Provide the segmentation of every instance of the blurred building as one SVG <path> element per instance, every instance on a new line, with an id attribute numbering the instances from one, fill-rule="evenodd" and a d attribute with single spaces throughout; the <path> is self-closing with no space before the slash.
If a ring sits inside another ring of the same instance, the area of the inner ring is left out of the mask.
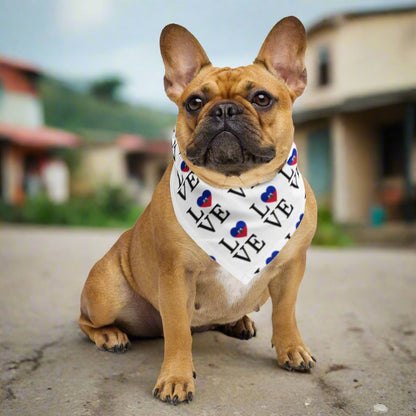
<path id="1" fill-rule="evenodd" d="M 168 137 L 159 139 L 149 139 L 139 135 L 129 134 L 119 134 L 112 132 L 87 129 L 81 129 L 80 132 L 83 138 L 80 159 L 72 180 L 72 188 L 75 194 L 86 195 L 103 186 L 110 186 L 121 187 L 127 190 L 129 194 L 135 198 L 138 204 L 143 205 L 148 203 L 156 186 L 160 180 L 171 158 L 171 145 Z"/>
<path id="2" fill-rule="evenodd" d="M 22 203 L 28 195 L 35 195 L 42 191 L 47 192 L 51 199 L 57 202 L 64 202 L 69 196 L 69 179 L 67 166 L 63 160 L 54 154 L 55 149 L 73 147 L 79 145 L 79 138 L 75 135 L 66 131 L 45 126 L 42 105 L 39 95 L 37 83 L 41 73 L 37 68 L 14 60 L 0 58 L 0 199 L 15 204 Z"/>
<path id="3" fill-rule="evenodd" d="M 45 126 L 45 116 L 39 89 L 39 80 L 43 76 L 40 70 L 28 64 L 0 57 L 0 199 L 13 204 L 22 204 L 27 197 L 44 192 L 55 202 L 63 202 L 68 199 L 70 192 L 80 195 L 91 194 L 102 186 L 115 186 L 124 188 L 142 204 L 148 202 L 171 157 L 170 142 L 166 133 L 166 139 L 148 139 L 138 135 L 129 135 L 105 130 L 100 131 L 78 127 L 79 136 L 61 129 Z M 78 148 L 75 165 L 70 175 L 68 166 L 62 157 L 62 149 Z M 64 93 L 59 99 L 65 100 Z"/>
<path id="4" fill-rule="evenodd" d="M 325 205 L 331 209 L 337 222 L 346 223 L 364 223 L 370 220 L 371 215 L 381 210 L 389 220 L 415 220 L 416 158 L 416 7 L 404 9 L 350 13 L 337 15 L 323 19 L 309 28 L 306 61 L 308 73 L 308 86 L 304 94 L 295 105 L 294 118 L 296 131 L 295 138 L 300 150 L 302 170 L 311 184 L 320 205 Z"/>

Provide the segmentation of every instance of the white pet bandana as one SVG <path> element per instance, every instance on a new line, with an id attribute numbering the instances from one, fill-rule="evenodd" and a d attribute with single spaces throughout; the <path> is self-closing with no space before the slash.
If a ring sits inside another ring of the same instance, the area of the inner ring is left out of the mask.
<path id="1" fill-rule="evenodd" d="M 211 186 L 195 175 L 183 160 L 174 133 L 172 140 L 172 146 L 174 161 L 170 179 L 170 191 L 173 205 L 177 220 L 190 237 L 213 259 L 244 284 L 248 284 L 262 268 L 272 261 L 294 233 L 303 218 L 305 202 L 305 191 L 302 177 L 297 168 L 297 149 L 293 143 L 286 163 L 273 179 L 249 188 L 222 189 Z"/>

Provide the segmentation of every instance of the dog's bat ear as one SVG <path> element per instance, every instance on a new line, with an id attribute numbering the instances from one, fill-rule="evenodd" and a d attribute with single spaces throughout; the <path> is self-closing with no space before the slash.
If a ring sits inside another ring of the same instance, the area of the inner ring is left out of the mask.
<path id="1" fill-rule="evenodd" d="M 188 30 L 181 26 L 176 24 L 170 24 L 162 30 L 160 38 L 160 45 L 161 53 L 165 68 L 164 86 L 167 96 L 176 103 L 187 85 L 199 72 L 204 67 L 211 64 L 204 50 L 198 41 Z"/>
<path id="2" fill-rule="evenodd" d="M 284 80 L 290 91 L 293 100 L 300 96 L 306 87 L 307 79 L 307 74 L 304 61 L 306 48 L 306 32 L 304 27 L 300 20 L 293 16 L 289 16 L 279 21 L 272 29 L 266 38 L 254 63 L 264 65 L 268 71 Z"/>

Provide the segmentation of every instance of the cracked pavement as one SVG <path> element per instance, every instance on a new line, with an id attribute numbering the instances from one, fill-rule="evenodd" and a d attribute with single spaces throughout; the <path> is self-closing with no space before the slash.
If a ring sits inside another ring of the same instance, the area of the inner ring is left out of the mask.
<path id="1" fill-rule="evenodd" d="M 194 363 L 197 373 L 195 397 L 193 403 L 172 407 L 160 402 L 150 395 L 162 363 L 163 339 L 133 340 L 131 350 L 121 355 L 98 351 L 81 333 L 76 323 L 82 286 L 91 267 L 115 241 L 122 231 L 11 226 L 0 224 L 0 415 L 101 415 L 233 415 L 286 416 L 309 415 L 371 415 L 381 412 L 396 416 L 416 415 L 416 254 L 414 250 L 352 248 L 343 250 L 314 248 L 309 251 L 307 270 L 300 290 L 297 308 L 298 324 L 304 339 L 318 361 L 316 369 L 307 374 L 288 372 L 278 367 L 274 350 L 270 347 L 271 329 L 271 307 L 269 301 L 260 311 L 251 315 L 256 324 L 257 336 L 247 341 L 230 338 L 219 332 L 207 332 L 194 335 L 193 350 Z"/>

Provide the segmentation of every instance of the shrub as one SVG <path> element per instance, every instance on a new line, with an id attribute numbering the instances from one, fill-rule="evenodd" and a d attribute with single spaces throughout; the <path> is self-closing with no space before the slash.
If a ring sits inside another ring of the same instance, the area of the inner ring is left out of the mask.
<path id="1" fill-rule="evenodd" d="M 73 197 L 67 203 L 61 204 L 54 204 L 46 195 L 42 194 L 34 198 L 28 198 L 24 205 L 19 207 L 0 202 L 0 220 L 7 222 L 45 224 L 107 227 L 118 227 L 127 228 L 132 226 L 142 211 L 125 193 L 121 188 L 107 186 L 100 189 L 93 195 L 89 197 Z"/>
<path id="2" fill-rule="evenodd" d="M 345 230 L 342 226 L 333 222 L 333 218 L 330 210 L 324 207 L 318 209 L 318 221 L 316 233 L 314 238 L 312 242 L 313 245 L 326 246 L 348 246 L 352 245 L 352 240 Z"/>

